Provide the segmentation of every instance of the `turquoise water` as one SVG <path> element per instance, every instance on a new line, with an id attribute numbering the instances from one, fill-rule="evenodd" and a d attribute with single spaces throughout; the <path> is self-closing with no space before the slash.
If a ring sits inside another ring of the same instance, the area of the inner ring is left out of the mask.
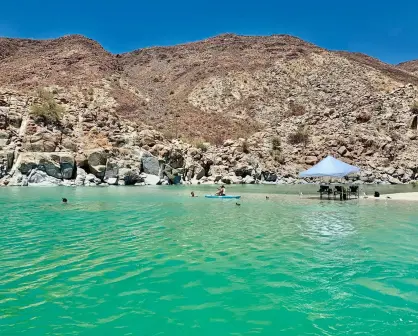
<path id="1" fill-rule="evenodd" d="M 235 205 L 235 200 L 209 200 L 201 196 L 214 188 L 204 187 L 194 189 L 200 197 L 193 199 L 188 197 L 191 189 L 183 187 L 105 188 L 0 188 L 0 335 L 11 335 L 329 335 L 418 335 L 418 203 L 367 200 L 346 202 L 308 200 L 284 193 L 298 193 L 299 187 L 284 187 L 236 186 L 227 191 L 242 194 L 241 206 Z M 60 197 L 67 197 L 70 202 L 66 205 L 60 204 Z"/>

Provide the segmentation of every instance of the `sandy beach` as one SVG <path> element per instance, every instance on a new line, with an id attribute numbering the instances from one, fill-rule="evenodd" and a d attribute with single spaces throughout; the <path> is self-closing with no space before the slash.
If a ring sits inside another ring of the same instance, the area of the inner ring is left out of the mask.
<path id="1" fill-rule="evenodd" d="M 389 198 L 393 200 L 412 201 L 418 201 L 418 192 L 407 192 L 405 193 L 397 193 L 380 195 L 380 197 L 379 198 L 375 198 L 373 195 L 365 197 L 360 197 L 363 199 L 368 199 L 375 200 L 386 199 L 386 200 Z"/>

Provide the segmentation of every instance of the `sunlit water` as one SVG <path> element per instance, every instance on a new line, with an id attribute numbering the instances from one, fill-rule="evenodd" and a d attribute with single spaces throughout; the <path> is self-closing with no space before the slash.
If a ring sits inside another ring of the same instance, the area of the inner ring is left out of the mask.
<path id="1" fill-rule="evenodd" d="M 418 203 L 367 200 L 346 202 L 300 199 L 297 187 L 282 187 L 236 186 L 227 192 L 244 195 L 238 207 L 235 200 L 207 200 L 201 196 L 214 188 L 195 188 L 199 198 L 189 198 L 190 188 L 179 187 L 109 188 L 0 188 L 0 335 L 318 335 L 418 335 Z M 69 205 L 60 204 L 60 197 L 69 198 Z"/>

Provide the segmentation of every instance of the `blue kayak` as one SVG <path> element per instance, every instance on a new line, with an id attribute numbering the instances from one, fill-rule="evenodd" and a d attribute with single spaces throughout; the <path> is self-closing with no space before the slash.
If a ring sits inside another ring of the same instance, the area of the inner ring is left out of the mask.
<path id="1" fill-rule="evenodd" d="M 205 195 L 205 198 L 223 199 L 239 199 L 242 197 L 240 196 L 228 195 L 224 196 L 210 195 Z"/>

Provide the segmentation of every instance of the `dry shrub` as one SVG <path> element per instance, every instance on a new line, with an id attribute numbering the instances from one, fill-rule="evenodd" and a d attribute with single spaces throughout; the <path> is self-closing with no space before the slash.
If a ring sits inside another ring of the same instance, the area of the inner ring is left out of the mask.
<path id="1" fill-rule="evenodd" d="M 359 123 L 364 123 L 370 121 L 370 120 L 372 116 L 370 112 L 362 111 L 364 112 L 360 112 L 356 117 L 356 121 Z"/>
<path id="2" fill-rule="evenodd" d="M 280 164 L 284 164 L 285 163 L 285 159 L 283 154 L 282 153 L 278 153 L 273 155 L 274 156 L 274 160 Z"/>
<path id="3" fill-rule="evenodd" d="M 226 139 L 225 137 L 219 134 L 216 134 L 210 138 L 210 142 L 216 146 L 222 146 L 224 143 Z"/>
<path id="4" fill-rule="evenodd" d="M 289 106 L 289 108 L 288 117 L 293 116 L 301 116 L 305 114 L 306 112 L 306 108 L 303 106 L 299 104 L 292 102 L 291 102 Z"/>
<path id="5" fill-rule="evenodd" d="M 208 148 L 208 146 L 203 142 L 199 142 L 197 143 L 196 143 L 195 147 L 202 150 L 203 152 L 207 152 Z"/>
<path id="6" fill-rule="evenodd" d="M 242 143 L 242 147 L 243 153 L 248 154 L 250 152 L 249 145 L 247 140 L 244 140 L 243 145 Z"/>
<path id="7" fill-rule="evenodd" d="M 41 88 L 38 92 L 38 97 L 41 103 L 32 105 L 30 114 L 39 119 L 41 119 L 44 123 L 49 124 L 59 124 L 66 110 L 56 102 L 52 93 Z"/>
<path id="8" fill-rule="evenodd" d="M 281 164 L 283 164 L 285 163 L 285 159 L 283 153 L 282 154 L 281 150 L 272 150 L 270 153 L 270 154 L 273 158 L 273 160 Z"/>
<path id="9" fill-rule="evenodd" d="M 309 141 L 309 134 L 307 129 L 303 127 L 299 127 L 295 133 L 290 133 L 288 137 L 288 139 L 289 143 L 294 145 L 297 144 L 302 144 L 306 145 Z"/>
<path id="10" fill-rule="evenodd" d="M 418 101 L 417 101 L 415 102 L 414 102 L 410 109 L 411 113 L 416 114 L 418 114 Z"/>
<path id="11" fill-rule="evenodd" d="M 278 137 L 274 137 L 272 140 L 272 149 L 275 150 L 281 151 L 281 139 Z"/>

